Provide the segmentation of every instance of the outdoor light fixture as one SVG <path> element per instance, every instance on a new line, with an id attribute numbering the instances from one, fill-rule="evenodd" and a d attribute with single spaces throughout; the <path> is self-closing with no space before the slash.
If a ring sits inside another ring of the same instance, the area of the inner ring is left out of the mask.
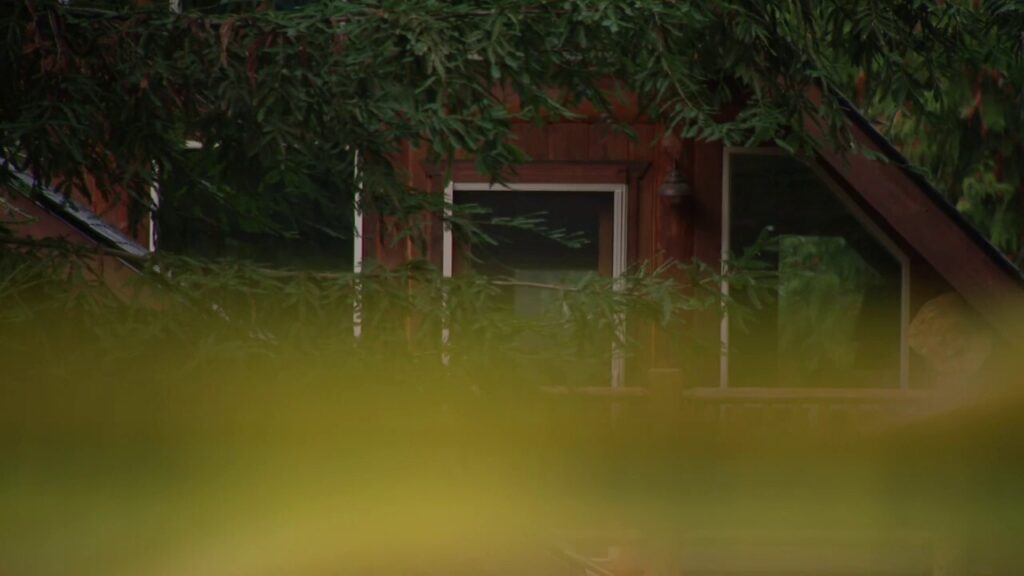
<path id="1" fill-rule="evenodd" d="M 678 164 L 673 164 L 673 167 L 659 188 L 659 196 L 668 200 L 671 205 L 678 206 L 691 198 L 692 194 L 691 188 L 684 175 L 678 168 Z"/>

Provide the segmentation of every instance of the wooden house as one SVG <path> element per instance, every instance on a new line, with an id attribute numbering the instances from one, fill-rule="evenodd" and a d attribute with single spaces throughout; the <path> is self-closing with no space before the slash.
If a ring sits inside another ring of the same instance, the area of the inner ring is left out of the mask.
<path id="1" fill-rule="evenodd" d="M 840 98 L 857 143 L 885 158 L 880 160 L 828 148 L 811 159 L 798 159 L 775 147 L 735 148 L 700 140 L 679 140 L 663 135 L 660 125 L 640 119 L 628 109 L 617 112 L 637 136 L 632 139 L 601 122 L 596 113 L 583 107 L 579 120 L 544 125 L 515 125 L 516 142 L 530 158 L 499 186 L 476 170 L 470 158 L 455 162 L 450 172 L 429 164 L 419 150 L 409 146 L 399 161 L 412 186 L 452 200 L 486 206 L 498 215 L 512 216 L 544 211 L 555 224 L 583 230 L 590 240 L 585 255 L 523 237 L 473 255 L 472 264 L 449 231 L 436 225 L 425 255 L 446 275 L 457 275 L 474 265 L 477 272 L 502 274 L 526 281 L 549 281 L 585 270 L 614 277 L 641 263 L 700 260 L 716 268 L 755 244 L 766 229 L 776 236 L 773 254 L 764 258 L 788 289 L 745 330 L 717 317 L 696 318 L 692 328 L 704 342 L 721 342 L 699 370 L 680 371 L 678 351 L 652 331 L 646 336 L 644 372 L 612 370 L 607 382 L 594 382 L 595 394 L 605 387 L 622 388 L 621 394 L 635 395 L 635 388 L 669 383 L 716 402 L 779 401 L 817 397 L 889 399 L 913 397 L 914 390 L 953 385 L 979 369 L 993 349 L 1020 341 L 1021 272 L 969 224 L 848 101 Z M 416 255 L 411 244 L 392 246 L 385 239 L 379 219 L 365 215 L 357 257 L 395 263 Z M 837 358 L 827 339 L 854 341 L 855 357 Z M 516 296 L 529 306 L 529 289 Z M 793 389 L 818 389 L 808 396 Z"/>
<path id="2" fill-rule="evenodd" d="M 467 158 L 456 160 L 450 170 L 428 163 L 425 152 L 409 144 L 394 162 L 412 186 L 428 193 L 445 195 L 453 204 L 476 203 L 503 217 L 545 212 L 552 223 L 579 232 L 589 242 L 577 250 L 523 234 L 467 258 L 466 250 L 439 221 L 433 222 L 425 253 L 418 253 L 410 241 L 390 242 L 382 218 L 373 214 L 354 214 L 355 239 L 330 245 L 327 266 L 357 269 L 370 259 L 391 266 L 413 258 L 427 258 L 448 277 L 476 266 L 477 272 L 510 276 L 525 282 L 549 282 L 588 272 L 615 277 L 640 264 L 700 260 L 717 269 L 756 243 L 766 229 L 775 237 L 774 252 L 764 261 L 789 287 L 744 330 L 713 315 L 693 319 L 692 332 L 715 349 L 684 375 L 677 351 L 653 329 L 642 335 L 644 362 L 610 368 L 607 378 L 593 383 L 592 393 L 634 396 L 653 386 L 682 387 L 692 396 L 716 403 L 811 401 L 815 398 L 873 402 L 913 397 L 913 391 L 952 381 L 978 369 L 993 349 L 1020 341 L 1021 273 L 959 215 L 847 101 L 842 101 L 857 143 L 887 158 L 887 162 L 827 147 L 812 159 L 799 159 L 773 147 L 736 148 L 701 140 L 680 140 L 662 134 L 662 128 L 625 107 L 616 112 L 636 135 L 631 138 L 583 105 L 576 120 L 514 126 L 515 143 L 530 157 L 501 184 L 494 184 Z M 79 202 L 63 202 L 53 193 L 45 193 L 34 203 L 16 199 L 34 218 L 20 230 L 32 236 L 66 236 L 77 242 L 96 242 L 138 254 L 163 247 L 187 251 L 197 247 L 190 228 L 154 229 L 130 239 L 121 212 L 104 211 L 107 222 L 91 213 Z M 511 296 L 521 308 L 532 306 L 529 289 Z"/>
<path id="3" fill-rule="evenodd" d="M 639 334 L 646 356 L 642 362 L 613 363 L 604 377 L 581 389 L 556 391 L 568 396 L 585 395 L 622 403 L 670 390 L 694 418 L 745 419 L 779 412 L 811 422 L 903 410 L 938 388 L 959 386 L 983 369 L 995 350 L 1020 344 L 1022 275 L 941 196 L 848 102 L 842 102 L 857 142 L 887 159 L 883 161 L 827 148 L 811 159 L 798 159 L 774 147 L 735 148 L 700 140 L 678 140 L 662 135 L 662 127 L 623 109 L 618 113 L 636 135 L 635 139 L 611 128 L 593 111 L 582 108 L 578 120 L 514 126 L 516 142 L 530 158 L 500 184 L 495 184 L 467 158 L 455 161 L 450 172 L 427 161 L 425 153 L 410 144 L 396 161 L 412 186 L 426 193 L 445 195 L 452 203 L 479 203 L 502 217 L 544 212 L 557 224 L 579 231 L 589 242 L 578 251 L 523 235 L 466 259 L 466 249 L 435 220 L 423 254 L 409 241 L 393 243 L 379 214 L 354 214 L 356 237 L 335 246 L 334 265 L 357 270 L 370 260 L 393 266 L 413 258 L 427 258 L 448 277 L 470 269 L 531 282 L 556 282 L 587 272 L 616 277 L 643 263 L 700 260 L 717 269 L 754 244 L 766 229 L 776 235 L 775 251 L 763 261 L 790 286 L 744 330 L 713 314 L 695 317 L 690 327 L 699 339 L 712 344 L 697 366 L 681 366 L 679 352 L 654 329 Z M 777 538 L 760 555 L 738 555 L 728 536 L 703 535 L 680 544 L 688 560 L 674 564 L 673 573 L 852 573 L 950 573 L 932 541 L 913 534 L 907 542 L 888 541 L 900 564 L 878 564 L 875 542 L 843 543 L 844 557 L 811 537 Z M 31 237 L 62 237 L 78 244 L 96 244 L 138 256 L 163 246 L 185 251 L 198 248 L 187 228 L 148 229 L 141 239 L 128 234 L 123 221 L 106 221 L 81 203 L 45 190 L 33 200 L 8 194 L 6 208 L 28 217 L 17 231 Z M 647 568 L 626 567 L 614 553 L 597 562 L 594 553 L 580 553 L 573 573 L 602 574 L 653 573 Z M 623 549 L 623 537 L 599 535 L 594 546 L 606 552 Z M 529 310 L 533 296 L 526 289 L 511 295 L 517 306 Z M 828 337 L 839 339 L 836 348 L 856 351 L 843 357 L 829 347 Z M 224 250 L 216 238 L 202 250 Z"/>

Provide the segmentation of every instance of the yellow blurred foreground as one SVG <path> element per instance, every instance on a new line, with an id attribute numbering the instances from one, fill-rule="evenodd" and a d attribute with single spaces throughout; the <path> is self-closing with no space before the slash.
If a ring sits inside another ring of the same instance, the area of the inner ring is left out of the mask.
<path id="1" fill-rule="evenodd" d="M 787 403 L 768 391 L 728 404 L 708 390 L 555 393 L 523 378 L 530 366 L 484 362 L 468 370 L 404 351 L 349 360 L 344 354 L 218 350 L 113 348 L 83 340 L 56 342 L 48 350 L 18 348 L 7 333 L 0 401 L 0 574 L 15 576 L 71 574 L 173 576 L 377 574 L 686 575 L 1021 574 L 1024 519 L 1024 404 L 1015 370 L 988 374 L 975 393 L 945 401 L 928 391 L 886 392 L 864 409 L 838 392 Z"/>

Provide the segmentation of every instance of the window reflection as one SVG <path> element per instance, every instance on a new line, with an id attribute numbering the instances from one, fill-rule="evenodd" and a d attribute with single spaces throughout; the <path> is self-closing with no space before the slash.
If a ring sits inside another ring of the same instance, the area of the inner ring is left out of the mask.
<path id="1" fill-rule="evenodd" d="M 521 321 L 524 329 L 509 346 L 507 352 L 530 359 L 528 380 L 532 383 L 565 386 L 602 386 L 619 385 L 613 360 L 612 326 L 590 327 L 583 333 L 555 320 L 568 311 L 567 294 L 551 287 L 578 285 L 589 277 L 613 275 L 615 194 L 609 192 L 510 190 L 456 190 L 452 199 L 456 205 L 472 205 L 483 211 L 476 223 L 492 241 L 458 246 L 454 274 L 472 272 L 508 281 L 494 302 L 494 314 L 507 314 L 511 325 Z M 507 225 L 511 220 L 534 221 L 531 229 Z M 458 341 L 460 334 L 452 334 L 453 341 Z"/>
<path id="2" fill-rule="evenodd" d="M 901 264 L 826 183 L 803 162 L 782 154 L 738 154 L 730 155 L 730 251 L 736 255 L 755 245 L 763 234 L 769 239 L 759 258 L 779 274 L 774 301 L 759 303 L 737 294 L 737 299 L 749 313 L 732 315 L 729 322 L 729 386 L 864 387 L 899 386 L 901 311 Z"/>

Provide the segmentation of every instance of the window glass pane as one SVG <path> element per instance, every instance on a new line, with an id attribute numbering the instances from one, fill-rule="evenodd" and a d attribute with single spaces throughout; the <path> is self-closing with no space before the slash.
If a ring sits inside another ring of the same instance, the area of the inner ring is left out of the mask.
<path id="1" fill-rule="evenodd" d="M 157 213 L 157 245 L 160 250 L 199 258 L 246 260 L 273 267 L 351 271 L 353 267 L 354 219 L 352 201 L 327 179 L 280 182 L 262 188 L 258 178 L 229 187 L 214 187 L 193 174 L 202 174 L 201 165 L 195 165 L 165 174 L 161 181 L 159 209 Z"/>
<path id="2" fill-rule="evenodd" d="M 471 247 L 463 247 L 460 270 L 470 269 L 480 274 L 508 279 L 526 284 L 572 285 L 589 275 L 612 276 L 614 213 L 614 194 L 607 192 L 539 192 L 518 191 L 455 191 L 454 202 L 458 205 L 473 204 L 491 211 L 478 219 L 482 229 L 494 240 L 494 244 L 476 243 Z M 529 321 L 557 317 L 563 310 L 562 294 L 556 290 L 525 286 L 511 286 L 502 290 L 495 303 L 495 312 L 527 321 L 527 331 L 519 334 L 507 348 L 514 354 L 526 359 L 524 379 L 534 385 L 542 384 L 564 386 L 608 386 L 613 383 L 611 366 L 613 335 L 608 326 L 576 330 L 559 323 Z M 557 241 L 540 232 L 486 223 L 495 218 L 530 218 L 543 220 L 537 225 L 546 231 L 558 231 L 572 238 L 572 244 Z M 453 341 L 461 336 L 455 333 Z"/>
<path id="3" fill-rule="evenodd" d="M 456 204 L 473 204 L 490 211 L 479 219 L 482 223 L 493 219 L 529 218 L 542 219 L 538 226 L 547 231 L 557 231 L 567 234 L 572 241 L 571 245 L 551 238 L 542 233 L 505 226 L 483 224 L 482 229 L 496 244 L 476 243 L 467 259 L 467 265 L 477 273 L 543 284 L 572 284 L 588 273 L 610 275 L 612 259 L 613 194 L 604 192 L 457 191 L 454 198 Z M 551 301 L 551 292 L 532 288 L 513 288 L 507 291 L 508 303 L 523 313 L 537 314 L 543 310 L 545 301 Z"/>
<path id="4" fill-rule="evenodd" d="M 759 304 L 737 293 L 736 297 L 749 313 L 731 315 L 729 334 L 729 386 L 868 387 L 898 386 L 899 382 L 901 305 L 901 264 L 828 185 L 803 162 L 783 155 L 733 154 L 730 158 L 731 251 L 738 255 L 766 234 L 769 242 L 760 258 L 779 274 L 775 300 Z"/>

